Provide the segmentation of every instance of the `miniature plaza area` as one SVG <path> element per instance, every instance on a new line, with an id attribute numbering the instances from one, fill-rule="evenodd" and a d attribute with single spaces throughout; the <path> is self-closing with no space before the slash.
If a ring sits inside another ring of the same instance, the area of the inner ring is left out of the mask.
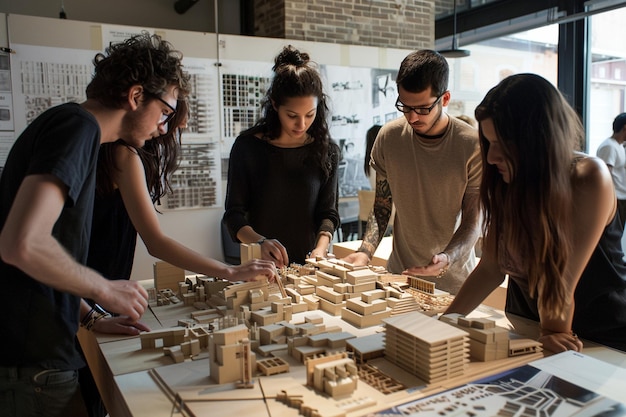
<path id="1" fill-rule="evenodd" d="M 149 289 L 151 307 L 143 319 L 153 330 L 132 338 L 87 334 L 78 335 L 83 346 L 91 346 L 88 360 L 111 416 L 199 416 L 217 413 L 221 416 L 259 416 L 284 417 L 301 415 L 315 417 L 361 416 L 421 398 L 500 371 L 517 367 L 544 356 L 540 343 L 510 331 L 510 322 L 497 310 L 483 306 L 469 317 L 448 315 L 437 318 L 450 302 L 452 296 L 436 289 L 432 283 L 417 278 L 389 274 L 381 267 L 354 267 L 335 259 L 311 260 L 304 266 L 295 265 L 279 271 L 280 279 L 270 283 L 265 280 L 236 283 L 199 276 L 185 276 L 184 271 L 164 263 L 155 264 L 154 288 Z M 521 333 L 533 337 L 537 325 L 520 319 Z M 243 246 L 241 255 L 253 257 Z"/>

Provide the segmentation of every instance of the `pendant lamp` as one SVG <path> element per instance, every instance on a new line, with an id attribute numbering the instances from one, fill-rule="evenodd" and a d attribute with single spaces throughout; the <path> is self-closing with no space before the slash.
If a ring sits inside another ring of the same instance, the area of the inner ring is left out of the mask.
<path id="1" fill-rule="evenodd" d="M 437 51 L 442 55 L 447 58 L 457 58 L 466 57 L 470 55 L 470 51 L 463 49 L 458 49 L 457 38 L 457 17 L 456 6 L 457 0 L 454 0 L 453 5 L 453 26 L 452 45 L 451 49 Z"/>

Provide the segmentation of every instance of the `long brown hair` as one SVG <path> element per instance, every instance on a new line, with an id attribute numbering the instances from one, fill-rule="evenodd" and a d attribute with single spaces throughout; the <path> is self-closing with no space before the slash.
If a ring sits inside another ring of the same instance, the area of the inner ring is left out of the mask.
<path id="1" fill-rule="evenodd" d="M 567 290 L 564 278 L 566 266 L 571 256 L 573 239 L 571 169 L 573 151 L 579 148 L 584 136 L 583 128 L 578 117 L 557 89 L 542 77 L 532 74 L 517 74 L 503 80 L 487 94 L 475 111 L 476 119 L 480 122 L 488 118 L 492 119 L 499 141 L 509 165 L 511 176 L 508 184 L 504 182 L 496 167 L 487 163 L 488 142 L 480 128 L 480 140 L 483 163 L 483 174 L 481 186 L 481 200 L 485 213 L 485 233 L 494 234 L 486 238 L 495 243 L 496 254 L 501 264 L 511 254 L 526 267 L 530 295 L 537 298 L 539 310 L 547 313 L 549 317 L 561 317 L 571 300 L 567 299 Z"/>

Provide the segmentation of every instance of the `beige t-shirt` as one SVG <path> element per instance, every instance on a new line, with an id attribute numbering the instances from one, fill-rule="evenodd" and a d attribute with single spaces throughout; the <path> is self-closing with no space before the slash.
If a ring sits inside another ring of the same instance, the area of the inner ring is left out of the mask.
<path id="1" fill-rule="evenodd" d="M 386 178 L 388 182 L 396 209 L 394 224 L 393 250 L 388 261 L 388 270 L 393 273 L 399 273 L 410 267 L 427 265 L 435 254 L 444 250 L 451 239 L 460 221 L 463 197 L 467 193 L 478 193 L 482 166 L 477 131 L 466 123 L 451 117 L 443 137 L 436 139 L 424 139 L 416 134 L 405 118 L 401 117 L 384 125 L 379 133 L 373 148 L 371 165 L 376 171 L 379 179 Z M 473 249 L 460 259 L 455 259 L 451 268 L 443 278 L 423 277 L 436 283 L 437 288 L 456 294 L 462 283 L 476 265 Z"/>

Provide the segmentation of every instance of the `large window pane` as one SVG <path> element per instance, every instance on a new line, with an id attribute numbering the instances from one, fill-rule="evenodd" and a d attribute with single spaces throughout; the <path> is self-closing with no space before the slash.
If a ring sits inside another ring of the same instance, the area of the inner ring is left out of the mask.
<path id="1" fill-rule="evenodd" d="M 535 73 L 541 75 L 556 85 L 557 79 L 557 55 L 558 25 L 551 25 L 462 47 L 471 51 L 470 57 L 449 59 L 451 73 L 449 86 L 452 95 L 452 99 L 448 109 L 449 114 L 456 116 L 463 115 L 473 116 L 475 108 L 490 89 L 507 76 L 518 73 Z"/>
<path id="2" fill-rule="evenodd" d="M 599 144 L 608 137 L 612 135 L 612 122 L 618 114 L 626 111 L 626 49 L 624 41 L 626 37 L 626 7 L 595 15 L 590 18 L 591 46 L 591 61 L 589 95 L 589 120 L 587 128 L 588 140 L 588 152 L 594 156 Z"/>

